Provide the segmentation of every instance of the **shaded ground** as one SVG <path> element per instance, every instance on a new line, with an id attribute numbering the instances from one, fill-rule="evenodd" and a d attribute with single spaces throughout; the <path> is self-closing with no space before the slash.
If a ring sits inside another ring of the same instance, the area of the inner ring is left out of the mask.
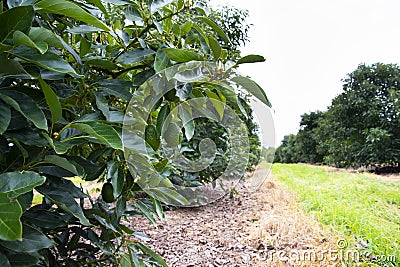
<path id="1" fill-rule="evenodd" d="M 165 212 L 166 222 L 159 222 L 158 226 L 154 226 L 144 218 L 140 217 L 132 218 L 131 225 L 137 231 L 145 232 L 152 239 L 146 244 L 163 256 L 169 266 L 309 266 L 336 266 L 335 262 L 312 260 L 299 257 L 294 260 L 284 261 L 282 256 L 280 261 L 274 251 L 284 251 L 281 253 L 288 253 L 294 251 L 305 251 L 310 250 L 317 254 L 323 250 L 336 249 L 336 240 L 315 221 L 305 215 L 296 204 L 294 196 L 278 186 L 272 178 L 268 178 L 260 190 L 255 193 L 250 193 L 246 187 L 242 186 L 237 190 L 241 193 L 232 200 L 227 196 L 215 203 L 199 208 L 182 208 Z"/>

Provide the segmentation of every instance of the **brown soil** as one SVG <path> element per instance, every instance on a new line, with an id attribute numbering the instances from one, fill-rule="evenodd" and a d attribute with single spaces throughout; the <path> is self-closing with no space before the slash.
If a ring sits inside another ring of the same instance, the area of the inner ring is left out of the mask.
<path id="1" fill-rule="evenodd" d="M 227 196 L 214 203 L 198 208 L 181 208 L 165 212 L 166 221 L 154 226 L 142 217 L 135 217 L 129 222 L 136 231 L 147 233 L 151 240 L 145 243 L 164 257 L 169 266 L 286 266 L 338 266 L 336 262 L 300 260 L 280 260 L 276 257 L 271 261 L 274 251 L 285 251 L 289 253 L 297 250 L 301 252 L 307 250 L 317 253 L 331 249 L 336 249 L 336 239 L 327 230 L 322 228 L 320 224 L 304 214 L 298 206 L 294 195 L 282 189 L 270 176 L 260 189 L 253 194 L 243 185 L 237 190 L 241 193 L 235 196 L 233 200 Z"/>

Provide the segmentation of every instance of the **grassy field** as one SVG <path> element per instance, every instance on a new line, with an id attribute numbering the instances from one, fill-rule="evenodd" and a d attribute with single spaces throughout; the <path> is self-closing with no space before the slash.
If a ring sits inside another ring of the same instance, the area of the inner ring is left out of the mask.
<path id="1" fill-rule="evenodd" d="M 325 167 L 295 164 L 274 164 L 272 170 L 278 182 L 282 184 L 289 190 L 297 194 L 299 204 L 313 217 L 330 228 L 341 238 L 345 239 L 348 246 L 343 250 L 353 250 L 357 247 L 360 254 L 367 255 L 368 263 L 361 264 L 361 266 L 400 266 L 400 183 L 390 183 L 379 180 L 376 176 L 368 174 L 358 174 L 341 171 L 327 172 Z"/>

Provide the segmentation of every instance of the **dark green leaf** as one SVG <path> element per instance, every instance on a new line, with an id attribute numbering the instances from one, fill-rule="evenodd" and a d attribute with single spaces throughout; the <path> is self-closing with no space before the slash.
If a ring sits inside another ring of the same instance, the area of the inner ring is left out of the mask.
<path id="1" fill-rule="evenodd" d="M 5 247 L 16 252 L 29 253 L 37 252 L 42 249 L 51 247 L 55 245 L 55 243 L 42 233 L 35 229 L 27 225 L 23 225 L 23 236 L 21 241 L 0 241 L 0 244 Z"/>
<path id="2" fill-rule="evenodd" d="M 29 29 L 34 16 L 34 12 L 32 6 L 23 6 L 19 7 L 12 8 L 3 13 L 0 14 L 0 42 L 4 42 L 7 39 L 11 38 L 14 31 L 18 30 L 22 32 L 28 32 Z"/>
<path id="3" fill-rule="evenodd" d="M 20 63 L 14 59 L 0 58 L 0 76 L 4 75 L 7 76 L 7 74 L 10 75 L 21 75 L 27 74 L 27 73 Z"/>
<path id="4" fill-rule="evenodd" d="M 1 101 L 0 102 L 0 135 L 4 133 L 7 129 L 9 125 L 11 118 L 11 112 L 10 108 Z"/>
<path id="5" fill-rule="evenodd" d="M 236 65 L 247 63 L 264 62 L 265 60 L 266 59 L 262 56 L 258 55 L 248 55 L 239 59 L 236 63 Z"/>
<path id="6" fill-rule="evenodd" d="M 36 189 L 36 190 L 47 198 L 54 203 L 60 208 L 73 215 L 80 220 L 81 223 L 88 226 L 90 225 L 90 223 L 84 215 L 84 214 L 81 208 L 71 195 L 62 188 L 57 188 L 46 186 L 41 186 L 37 188 Z"/>
<path id="7" fill-rule="evenodd" d="M 250 79 L 246 77 L 240 76 L 238 76 L 231 79 L 231 80 L 242 87 L 265 104 L 271 108 L 271 104 L 268 99 L 264 91 L 257 83 Z"/>
<path id="8" fill-rule="evenodd" d="M 160 136 L 162 132 L 162 128 L 165 121 L 167 117 L 170 112 L 170 108 L 169 104 L 164 104 L 166 105 L 162 106 L 158 114 L 157 119 L 157 123 L 156 127 L 159 134 Z"/>
<path id="9" fill-rule="evenodd" d="M 18 201 L 14 200 L 10 200 L 5 193 L 0 193 L 0 240 L 9 240 L 9 241 L 21 239 L 22 237 L 22 225 L 20 221 L 20 218 L 22 214 L 22 209 Z"/>
<path id="10" fill-rule="evenodd" d="M 17 200 L 19 203 L 21 207 L 23 212 L 24 212 L 29 208 L 32 206 L 33 196 L 33 191 L 30 191 L 26 193 L 19 196 L 18 196 Z"/>
<path id="11" fill-rule="evenodd" d="M 36 266 L 39 262 L 39 259 L 29 254 L 21 253 L 17 253 L 15 254 L 11 254 L 9 257 L 9 261 L 11 265 L 11 266 L 16 267 Z"/>
<path id="12" fill-rule="evenodd" d="M 15 198 L 22 194 L 26 193 L 32 190 L 37 186 L 41 185 L 45 182 L 45 178 L 34 172 L 27 172 L 22 172 L 24 173 L 16 172 L 11 172 L 0 174 L 0 193 L 6 194 L 10 198 Z"/>
<path id="13" fill-rule="evenodd" d="M 173 48 L 164 48 L 163 50 L 166 54 L 168 58 L 176 62 L 180 63 L 187 62 L 195 60 L 195 61 L 199 61 L 203 60 L 203 57 L 197 53 L 193 51 L 186 50 Z"/>
<path id="14" fill-rule="evenodd" d="M 68 161 L 68 159 L 55 155 L 47 155 L 44 160 L 43 162 L 48 163 L 50 163 L 60 167 L 72 173 L 73 174 L 78 176 L 79 175 L 83 173 L 78 172 L 78 171 L 75 165 Z"/>
<path id="15" fill-rule="evenodd" d="M 107 25 L 92 15 L 88 13 L 80 7 L 72 2 L 64 0 L 43 0 L 35 4 L 35 7 L 42 11 L 66 16 L 86 23 L 107 31 L 110 30 Z"/>
<path id="16" fill-rule="evenodd" d="M 47 122 L 45 117 L 42 111 L 34 101 L 32 98 L 25 94 L 16 91 L 6 90 L 2 90 L 0 94 L 0 99 L 1 99 L 10 106 L 19 112 L 28 119 L 32 121 L 38 129 L 48 130 Z"/>
<path id="17" fill-rule="evenodd" d="M 62 109 L 61 105 L 57 96 L 49 85 L 40 77 L 39 76 L 39 81 L 43 92 L 44 94 L 52 116 L 52 124 L 54 124 L 59 121 L 62 116 Z"/>
<path id="18" fill-rule="evenodd" d="M 101 69 L 114 70 L 118 70 L 119 66 L 116 64 L 108 60 L 103 59 L 99 59 L 95 58 L 96 59 L 92 59 L 85 61 L 85 65 L 93 66 L 103 68 Z"/>
<path id="19" fill-rule="evenodd" d="M 149 49 L 148 49 L 136 48 L 138 49 L 130 50 L 122 54 L 117 60 L 117 62 L 123 64 L 127 65 L 131 65 L 144 60 L 145 59 L 151 56 L 156 53 L 153 50 Z"/>
<path id="20" fill-rule="evenodd" d="M 4 255 L 5 254 L 0 253 L 0 266 L 5 267 L 11 267 L 11 266 L 8 260 Z"/>
<path id="21" fill-rule="evenodd" d="M 71 66 L 69 63 L 68 63 L 58 55 L 52 52 L 48 51 L 44 54 L 40 54 L 36 49 L 30 47 L 24 46 L 19 46 L 14 49 L 8 52 L 26 61 L 37 65 L 43 68 L 53 71 L 73 75 L 71 76 L 80 77 Z"/>

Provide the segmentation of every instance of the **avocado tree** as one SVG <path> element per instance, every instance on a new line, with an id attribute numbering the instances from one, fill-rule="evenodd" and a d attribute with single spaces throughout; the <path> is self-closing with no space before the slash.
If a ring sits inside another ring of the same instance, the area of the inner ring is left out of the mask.
<path id="1" fill-rule="evenodd" d="M 174 190 L 173 184 L 169 182 L 168 161 L 158 156 L 160 137 L 155 122 L 162 121 L 175 105 L 200 96 L 211 99 L 209 105 L 229 102 L 238 113 L 242 112 L 234 84 L 239 85 L 269 106 L 264 90 L 248 78 L 236 75 L 234 71 L 239 64 L 263 61 L 263 57 L 250 55 L 231 62 L 228 49 L 221 46 L 221 41 L 230 42 L 226 33 L 209 17 L 205 3 L 182 0 L 151 0 L 147 1 L 111 0 L 68 1 L 63 0 L 0 1 L 0 121 L 0 266 L 91 266 L 118 265 L 127 266 L 166 265 L 162 258 L 141 243 L 145 236 L 129 228 L 124 222 L 128 216 L 142 214 L 155 223 L 155 216 L 163 217 L 161 203 L 167 196 L 179 202 L 186 200 Z M 211 83 L 206 87 L 196 83 L 190 86 L 178 86 L 161 98 L 146 122 L 145 142 L 155 156 L 152 163 L 165 177 L 158 190 L 148 190 L 138 185 L 136 175 L 129 171 L 121 136 L 125 112 L 134 92 L 150 77 L 174 65 L 192 61 L 213 61 L 227 82 Z M 88 190 L 73 183 L 74 177 L 103 184 L 101 194 L 96 198 L 89 195 Z M 43 202 L 37 205 L 31 205 L 34 194 L 43 195 Z"/>
<path id="2" fill-rule="evenodd" d="M 362 64 L 345 78 L 343 88 L 344 92 L 335 98 L 321 122 L 318 136 L 320 141 L 319 149 L 322 153 L 326 153 L 326 161 L 340 166 L 381 165 L 398 165 L 400 158 L 400 93 L 399 85 L 400 81 L 400 69 L 398 65 L 377 63 L 370 66 Z"/>

